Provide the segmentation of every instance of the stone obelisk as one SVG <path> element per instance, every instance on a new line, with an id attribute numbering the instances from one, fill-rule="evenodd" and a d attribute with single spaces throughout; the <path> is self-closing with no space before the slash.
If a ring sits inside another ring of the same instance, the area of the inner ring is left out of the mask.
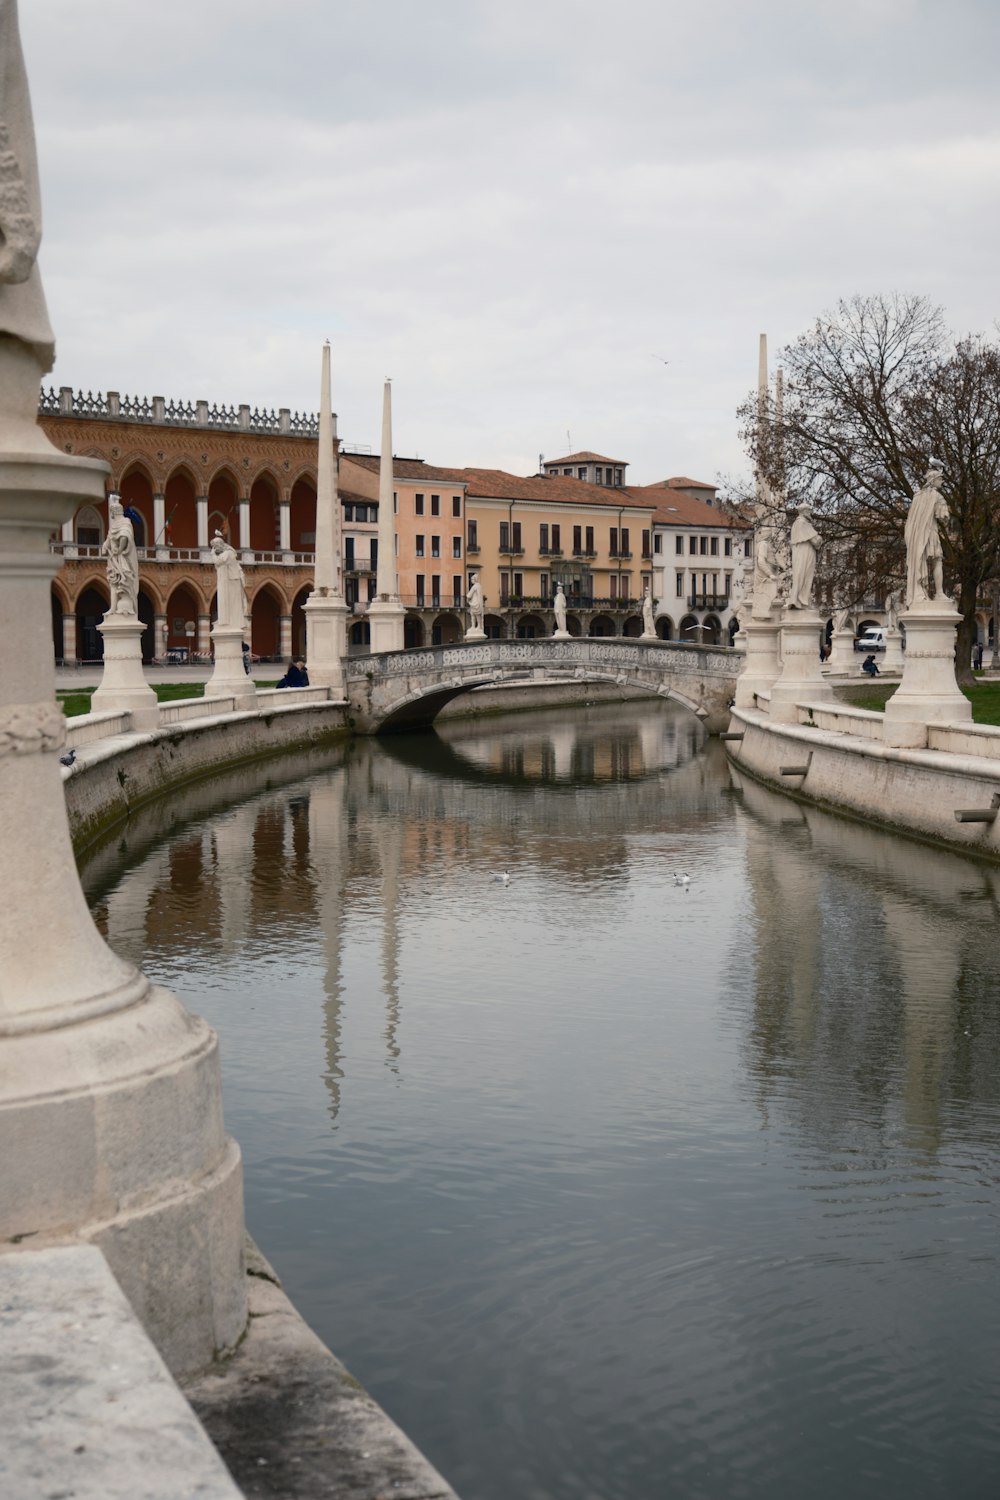
<path id="1" fill-rule="evenodd" d="M 8 856 L 0 862 L 0 1253 L 28 1253 L 41 1244 L 91 1242 L 102 1250 L 133 1307 L 175 1374 L 191 1373 L 240 1340 L 246 1320 L 240 1151 L 223 1130 L 216 1034 L 106 945 L 90 917 L 73 856 L 59 761 L 66 723 L 55 700 L 49 593 L 58 560 L 47 543 L 80 505 L 104 500 L 106 464 L 56 451 L 36 424 L 40 381 L 53 365 L 54 346 L 36 261 L 41 221 L 34 138 L 14 0 L 0 0 L 0 108 L 7 193 L 0 197 L 0 704 L 0 846 Z"/>
<path id="2" fill-rule="evenodd" d="M 782 585 L 779 564 L 773 549 L 773 496 L 763 472 L 758 470 L 756 486 L 755 558 L 752 592 L 743 600 L 740 611 L 740 627 L 746 643 L 743 665 L 737 681 L 734 701 L 737 708 L 753 708 L 757 706 L 757 694 L 768 695 L 780 672 L 780 611 L 774 606 Z M 761 334 L 759 342 L 758 377 L 758 423 L 762 428 L 767 420 L 768 372 L 766 334 Z"/>
<path id="3" fill-rule="evenodd" d="M 376 579 L 376 597 L 369 606 L 368 615 L 370 624 L 372 653 L 402 650 L 404 646 L 404 625 L 405 609 L 399 598 L 395 546 L 391 397 L 391 382 L 387 379 L 384 386 L 380 471 L 378 528 L 378 553 Z"/>
<path id="4" fill-rule="evenodd" d="M 307 664 L 310 686 L 329 688 L 333 700 L 342 700 L 345 694 L 344 659 L 346 652 L 346 622 L 348 611 L 343 588 L 342 535 L 331 400 L 330 345 L 328 340 L 324 345 L 322 355 L 318 450 L 314 588 L 305 604 L 307 640 Z"/>

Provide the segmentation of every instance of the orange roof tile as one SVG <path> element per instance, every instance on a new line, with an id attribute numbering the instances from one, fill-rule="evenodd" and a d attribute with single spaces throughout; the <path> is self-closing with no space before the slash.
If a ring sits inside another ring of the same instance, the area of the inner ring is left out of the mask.
<path id="1" fill-rule="evenodd" d="M 581 451 L 567 456 L 553 459 L 543 459 L 543 465 L 584 463 L 595 462 L 622 467 L 627 467 L 627 461 L 612 458 L 589 451 Z"/>
<path id="2" fill-rule="evenodd" d="M 715 492 L 719 486 L 682 476 L 675 476 L 662 481 L 662 484 L 668 487 L 680 489 L 691 488 L 703 489 Z"/>
<path id="3" fill-rule="evenodd" d="M 628 492 L 642 497 L 643 501 L 656 505 L 654 521 L 663 524 L 687 526 L 725 528 L 740 524 L 738 517 L 717 505 L 710 505 L 681 491 L 662 484 L 655 484 L 642 487 L 628 487 Z"/>
<path id="4" fill-rule="evenodd" d="M 649 509 L 657 503 L 657 499 L 623 488 L 605 488 L 566 476 L 517 476 L 498 470 L 468 468 L 459 472 L 467 479 L 469 497 L 540 501 L 592 506 L 616 510 L 622 507 Z"/>
<path id="5" fill-rule="evenodd" d="M 460 472 L 436 467 L 426 464 L 422 459 L 402 458 L 393 456 L 393 474 L 396 479 L 418 482 L 425 479 L 428 483 L 457 484 L 465 483 Z M 347 453 L 341 455 L 341 464 L 353 463 L 370 472 L 379 473 L 381 460 L 379 455 Z"/>

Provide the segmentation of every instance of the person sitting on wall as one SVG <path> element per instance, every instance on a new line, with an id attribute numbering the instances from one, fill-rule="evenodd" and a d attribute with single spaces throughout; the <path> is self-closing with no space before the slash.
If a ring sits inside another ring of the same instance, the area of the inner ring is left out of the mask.
<path id="1" fill-rule="evenodd" d="M 289 663 L 285 674 L 277 684 L 277 688 L 296 688 L 309 686 L 308 675 L 304 660 L 300 657 Z"/>
<path id="2" fill-rule="evenodd" d="M 873 677 L 880 674 L 878 665 L 875 658 L 874 654 L 869 654 L 862 665 L 862 671 Z"/>

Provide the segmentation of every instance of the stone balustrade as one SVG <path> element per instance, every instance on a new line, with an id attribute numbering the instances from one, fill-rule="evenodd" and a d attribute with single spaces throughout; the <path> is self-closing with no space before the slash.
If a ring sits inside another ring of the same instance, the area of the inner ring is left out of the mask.
<path id="1" fill-rule="evenodd" d="M 213 431 L 244 432 L 267 435 L 286 435 L 318 439 L 319 415 L 294 412 L 287 408 L 264 410 L 244 404 L 233 406 L 210 404 L 204 399 L 193 402 L 157 396 L 150 398 L 125 395 L 109 390 L 106 394 L 76 391 L 72 387 L 42 388 L 39 404 L 39 415 L 69 417 L 140 424 L 198 428 Z"/>
<path id="2" fill-rule="evenodd" d="M 928 725 L 928 749 L 963 755 L 1000 759 L 1000 726 L 972 724 L 951 724 L 943 723 Z"/>
<path id="3" fill-rule="evenodd" d="M 102 711 L 72 717 L 67 720 L 66 737 L 67 748 L 78 749 L 86 745 L 131 732 L 131 714 L 127 711 Z"/>
<path id="4" fill-rule="evenodd" d="M 798 705 L 798 723 L 811 725 L 831 732 L 848 734 L 867 739 L 881 741 L 883 737 L 884 715 L 879 712 L 851 707 L 846 705 L 814 704 L 804 702 Z"/>

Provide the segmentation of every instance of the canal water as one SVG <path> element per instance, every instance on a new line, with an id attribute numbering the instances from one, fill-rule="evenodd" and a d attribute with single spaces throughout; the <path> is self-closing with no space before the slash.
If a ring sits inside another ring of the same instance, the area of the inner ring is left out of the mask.
<path id="1" fill-rule="evenodd" d="M 587 1500 L 996 1496 L 1000 1491 L 1000 982 L 997 961 L 1000 870 L 812 811 L 735 776 L 692 717 L 668 704 L 641 702 L 467 724 L 222 776 L 146 813 L 83 871 L 94 914 L 113 946 L 173 989 L 220 1032 L 227 1124 L 244 1149 L 248 1225 L 310 1323 L 468 1500 Z"/>

